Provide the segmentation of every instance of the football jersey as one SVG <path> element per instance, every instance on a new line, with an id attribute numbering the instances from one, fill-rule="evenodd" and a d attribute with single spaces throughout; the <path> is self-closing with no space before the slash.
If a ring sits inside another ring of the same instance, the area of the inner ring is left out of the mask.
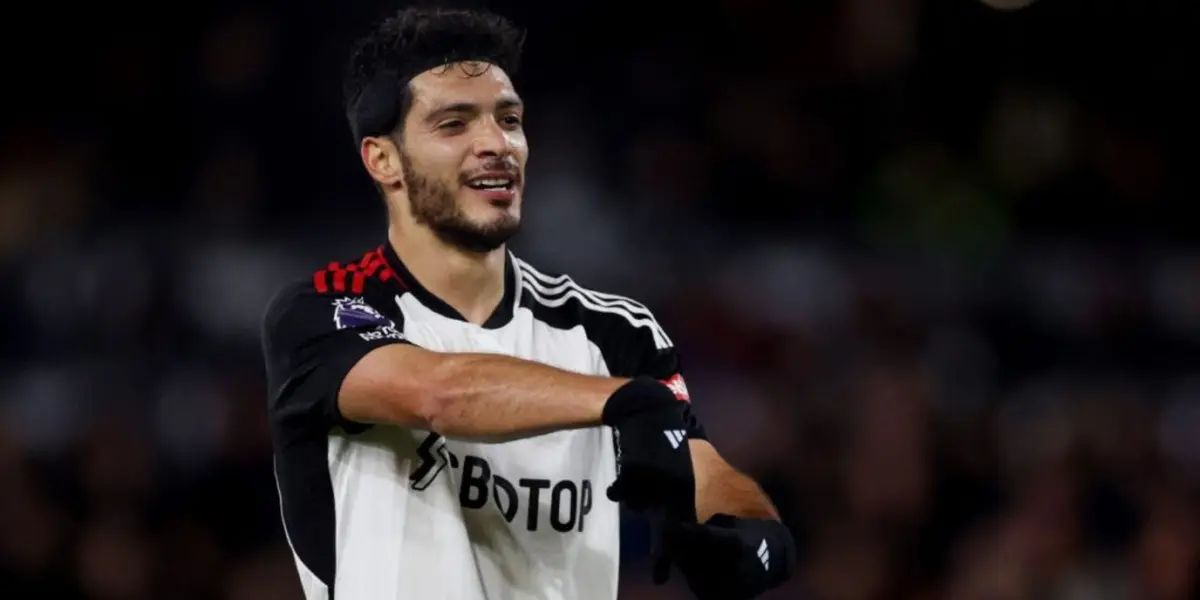
<path id="1" fill-rule="evenodd" d="M 437 432 L 348 421 L 337 409 L 337 395 L 344 377 L 362 356 L 387 344 L 413 344 L 432 351 L 505 354 L 584 374 L 630 377 L 648 375 L 665 382 L 682 401 L 688 397 L 673 344 L 646 306 L 626 298 L 585 289 L 566 276 L 545 274 L 507 253 L 504 299 L 484 325 L 473 325 L 417 282 L 388 243 L 347 264 L 333 263 L 276 294 L 265 314 L 263 338 L 269 393 L 269 417 L 284 527 L 307 600 L 524 599 L 614 600 L 618 592 L 620 509 L 604 495 L 616 474 L 617 450 L 611 428 L 598 426 L 493 443 L 446 438 Z M 689 413 L 689 437 L 705 438 L 704 431 Z"/>

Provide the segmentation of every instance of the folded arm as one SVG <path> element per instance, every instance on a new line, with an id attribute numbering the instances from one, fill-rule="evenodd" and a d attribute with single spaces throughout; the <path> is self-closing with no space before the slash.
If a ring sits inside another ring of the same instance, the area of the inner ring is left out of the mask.
<path id="1" fill-rule="evenodd" d="M 274 298 L 265 316 L 263 338 L 273 420 L 285 425 L 281 430 L 291 431 L 338 426 L 353 432 L 379 423 L 435 431 L 445 436 L 493 441 L 526 437 L 551 431 L 602 425 L 607 402 L 630 378 L 584 375 L 517 358 L 495 354 L 435 352 L 413 344 L 405 337 L 402 313 L 383 314 L 388 297 L 376 298 L 373 309 L 370 299 L 330 297 L 296 285 Z M 354 319 L 336 319 L 340 305 L 342 312 L 353 311 Z"/>
<path id="2" fill-rule="evenodd" d="M 726 514 L 734 517 L 779 520 L 778 512 L 768 497 L 755 481 L 729 464 L 707 440 L 689 440 L 696 483 L 696 510 L 699 522 L 703 523 L 716 514 Z"/>
<path id="3" fill-rule="evenodd" d="M 355 364 L 345 378 L 337 395 L 338 409 L 346 419 L 364 423 L 385 423 L 435 431 L 449 437 L 492 440 L 535 435 L 551 431 L 600 425 L 605 403 L 615 390 L 629 380 L 577 374 L 533 362 L 501 355 L 436 353 L 411 345 L 396 344 L 375 349 Z"/>

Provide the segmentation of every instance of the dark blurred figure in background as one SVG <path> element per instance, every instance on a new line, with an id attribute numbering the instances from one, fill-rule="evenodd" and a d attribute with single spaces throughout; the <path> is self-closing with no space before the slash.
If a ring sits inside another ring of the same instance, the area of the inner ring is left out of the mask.
<path id="1" fill-rule="evenodd" d="M 1186 208 L 1196 189 L 1188 152 L 1195 143 L 1196 18 L 1190 3 L 1047 0 L 1004 14 L 967 0 L 824 0 L 816 2 L 709 2 L 691 5 L 685 28 L 676 11 L 626 3 L 488 4 L 531 30 L 521 90 L 539 116 L 527 124 L 529 138 L 557 151 L 531 162 L 530 212 L 516 251 L 538 265 L 572 272 L 579 282 L 643 299 L 689 353 L 696 410 L 730 461 L 765 483 L 801 545 L 800 573 L 772 598 L 1001 600 L 1025 598 L 1191 600 L 1200 597 L 1200 256 Z M 14 83 L 0 125 L 0 275 L 10 288 L 0 299 L 0 589 L 4 598 L 142 599 L 296 599 L 300 591 L 279 523 L 266 431 L 257 329 L 266 294 L 328 256 L 353 254 L 378 223 L 373 192 L 357 173 L 334 88 L 352 33 L 395 6 L 305 2 L 215 2 L 173 15 L 173 7 L 89 5 L 63 16 L 40 4 L 1 25 L 4 71 Z M 622 598 L 686 597 L 680 585 L 667 592 L 645 583 L 646 534 L 630 519 Z"/>

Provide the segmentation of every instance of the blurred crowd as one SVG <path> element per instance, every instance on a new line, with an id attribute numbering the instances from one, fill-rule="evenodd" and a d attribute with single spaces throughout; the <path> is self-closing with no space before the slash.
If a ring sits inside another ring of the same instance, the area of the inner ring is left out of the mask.
<path id="1" fill-rule="evenodd" d="M 1195 139 L 1189 82 L 1199 54 L 1187 3 L 1045 0 L 1024 11 L 998 14 L 970 0 L 831 0 L 795 2 L 729 0 L 689 4 L 686 11 L 627 3 L 489 3 L 531 29 L 518 89 L 527 99 L 532 150 L 525 227 L 514 251 L 543 270 L 568 272 L 586 286 L 633 296 L 652 307 L 680 347 L 697 412 L 726 458 L 763 482 L 795 534 L 802 553 L 797 578 L 770 597 L 840 600 L 1196 600 L 1200 595 L 1200 248 L 1190 240 L 1186 206 L 1196 189 L 1185 155 Z M 42 6 L 6 26 L 53 40 L 34 53 L 5 36 L 4 71 L 21 84 L 0 123 L 0 392 L 0 597 L 81 600 L 297 600 L 300 589 L 281 528 L 271 464 L 258 333 L 261 312 L 275 288 L 334 258 L 353 257 L 383 241 L 383 208 L 360 170 L 338 106 L 338 72 L 350 40 L 386 8 L 374 3 L 213 2 L 176 16 L 154 7 L 92 6 L 65 18 Z M 687 597 L 678 580 L 665 590 L 647 583 L 645 528 L 631 518 L 624 536 L 624 599 Z"/>

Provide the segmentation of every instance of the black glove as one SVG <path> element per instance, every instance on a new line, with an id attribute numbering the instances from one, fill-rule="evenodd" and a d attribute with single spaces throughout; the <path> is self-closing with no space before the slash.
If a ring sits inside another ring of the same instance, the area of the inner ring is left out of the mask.
<path id="1" fill-rule="evenodd" d="M 670 563 L 675 564 L 684 576 L 689 587 L 699 600 L 746 600 L 754 598 L 786 581 L 794 569 L 796 554 L 793 538 L 785 525 L 773 520 L 737 518 L 719 513 L 703 524 L 664 521 L 654 524 L 662 555 L 656 559 L 652 575 L 656 584 L 664 584 L 669 577 Z"/>
<path id="2" fill-rule="evenodd" d="M 695 482 L 687 434 L 685 415 L 686 405 L 663 383 L 648 377 L 638 377 L 615 391 L 604 406 L 602 418 L 604 424 L 613 427 L 616 434 L 617 479 L 607 490 L 609 500 L 622 503 L 630 509 L 677 521 L 695 522 Z"/>

